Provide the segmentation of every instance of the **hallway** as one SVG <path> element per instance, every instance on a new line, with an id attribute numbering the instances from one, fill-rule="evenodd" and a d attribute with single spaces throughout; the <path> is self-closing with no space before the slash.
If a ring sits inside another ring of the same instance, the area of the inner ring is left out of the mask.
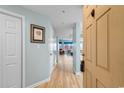
<path id="1" fill-rule="evenodd" d="M 0 5 L 0 66 L 0 88 L 62 88 L 81 88 L 79 87 L 88 88 L 117 88 L 124 87 L 124 51 L 124 17 L 124 6 L 106 5 L 15 5 Z M 58 57 L 59 54 L 68 54 L 66 55 L 61 55 Z M 84 73 L 79 73 L 81 69 Z"/>
<path id="2" fill-rule="evenodd" d="M 51 79 L 49 82 L 39 85 L 38 88 L 81 88 L 83 83 L 82 80 L 83 80 L 82 76 L 82 72 L 81 75 L 77 75 L 73 74 L 72 65 L 73 67 L 72 60 L 73 62 L 72 56 L 62 55 L 60 55 L 59 58 L 59 62 L 56 66 L 52 74 Z"/>

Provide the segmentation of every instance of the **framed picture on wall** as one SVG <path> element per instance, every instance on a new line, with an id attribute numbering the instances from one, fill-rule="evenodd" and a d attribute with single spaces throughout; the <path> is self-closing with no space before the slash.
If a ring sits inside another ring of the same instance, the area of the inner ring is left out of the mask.
<path id="1" fill-rule="evenodd" d="M 31 33 L 30 31 L 31 35 L 31 42 L 34 43 L 45 43 L 45 27 L 39 26 L 40 25 L 31 24 Z"/>

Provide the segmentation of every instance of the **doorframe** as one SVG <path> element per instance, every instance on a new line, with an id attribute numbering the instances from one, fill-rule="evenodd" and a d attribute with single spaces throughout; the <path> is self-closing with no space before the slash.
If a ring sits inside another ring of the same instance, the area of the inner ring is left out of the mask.
<path id="1" fill-rule="evenodd" d="M 0 13 L 7 15 L 16 17 L 20 19 L 21 19 L 21 88 L 24 88 L 25 86 L 25 16 L 21 15 L 17 13 L 11 12 L 7 10 L 0 8 Z"/>

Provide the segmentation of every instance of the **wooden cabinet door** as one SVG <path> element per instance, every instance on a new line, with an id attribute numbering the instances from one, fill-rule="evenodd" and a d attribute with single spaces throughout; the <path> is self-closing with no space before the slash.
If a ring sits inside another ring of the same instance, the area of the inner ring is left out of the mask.
<path id="1" fill-rule="evenodd" d="M 124 13 L 124 6 L 84 6 L 84 12 L 83 10 L 84 18 L 84 51 L 85 57 L 84 55 L 85 66 L 85 70 L 83 78 L 84 78 L 84 87 L 124 87 L 124 73 L 123 75 L 124 67 L 124 52 L 121 51 L 124 51 L 124 25 L 123 27 L 124 21 L 124 17 L 123 19 Z"/>

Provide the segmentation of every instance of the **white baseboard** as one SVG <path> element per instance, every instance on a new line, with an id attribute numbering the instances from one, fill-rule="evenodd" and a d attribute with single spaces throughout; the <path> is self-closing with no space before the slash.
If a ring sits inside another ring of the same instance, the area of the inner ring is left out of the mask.
<path id="1" fill-rule="evenodd" d="M 50 77 L 48 78 L 43 80 L 31 85 L 26 88 L 34 88 L 43 83 L 45 83 L 49 81 L 50 81 Z"/>
<path id="2" fill-rule="evenodd" d="M 50 77 L 54 69 L 54 67 L 52 67 L 50 71 Z"/>
<path id="3" fill-rule="evenodd" d="M 52 74 L 52 73 L 54 70 L 56 66 L 56 63 L 52 68 L 50 72 L 50 78 Z"/>
<path id="4" fill-rule="evenodd" d="M 75 72 L 75 75 L 81 75 L 81 72 Z"/>

